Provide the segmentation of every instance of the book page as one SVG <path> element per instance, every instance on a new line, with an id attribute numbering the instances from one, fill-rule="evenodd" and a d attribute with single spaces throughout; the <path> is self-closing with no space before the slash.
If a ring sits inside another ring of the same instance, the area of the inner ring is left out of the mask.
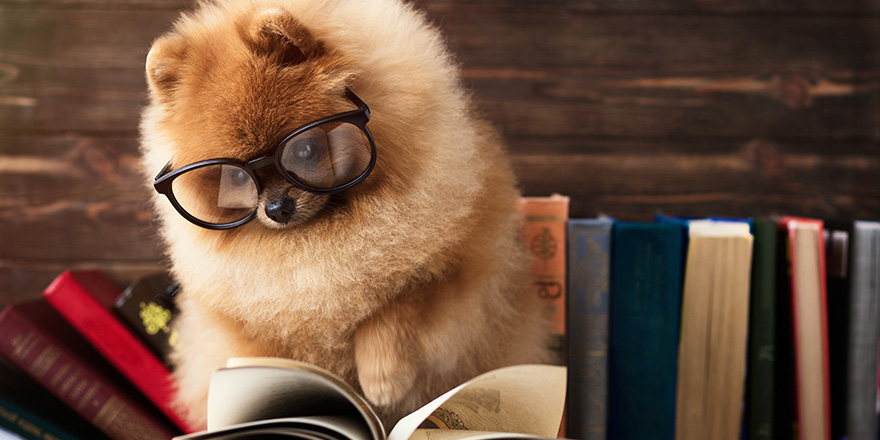
<path id="1" fill-rule="evenodd" d="M 521 365 L 495 370 L 484 374 L 446 393 L 398 422 L 389 436 L 389 440 L 408 440 L 422 424 L 441 429 L 517 433 L 550 438 L 556 437 L 563 413 L 566 384 L 566 367 L 547 365 Z M 426 432 L 418 434 L 430 438 L 441 433 Z"/>
<path id="2" fill-rule="evenodd" d="M 494 440 L 517 439 L 529 439 L 533 440 L 542 438 L 525 434 L 501 432 L 469 431 L 442 429 L 417 429 L 408 440 Z"/>
<path id="3" fill-rule="evenodd" d="M 799 426 L 803 434 L 802 439 L 819 439 L 828 437 L 828 396 L 826 392 L 828 385 L 827 361 L 825 347 L 827 334 L 823 323 L 825 295 L 823 291 L 822 252 L 819 244 L 821 239 L 820 227 L 813 223 L 799 222 L 794 227 L 794 266 L 792 270 L 794 297 L 795 348 L 799 402 Z"/>
<path id="4" fill-rule="evenodd" d="M 347 440 L 374 440 L 362 425 L 349 418 L 328 416 L 313 416 L 315 417 L 283 418 L 257 421 L 240 424 L 217 431 L 206 431 L 182 436 L 174 437 L 173 440 L 238 440 L 260 438 L 273 438 L 288 437 L 303 440 L 326 440 L 330 439 Z"/>
<path id="5" fill-rule="evenodd" d="M 314 366 L 290 360 L 270 358 L 231 358 L 227 364 L 227 368 L 219 370 L 212 375 L 208 403 L 208 430 L 213 431 L 233 425 L 275 418 L 326 416 L 343 417 L 363 426 L 364 430 L 373 438 L 379 439 L 384 437 L 383 428 L 378 418 L 366 402 L 347 384 L 331 373 Z"/>

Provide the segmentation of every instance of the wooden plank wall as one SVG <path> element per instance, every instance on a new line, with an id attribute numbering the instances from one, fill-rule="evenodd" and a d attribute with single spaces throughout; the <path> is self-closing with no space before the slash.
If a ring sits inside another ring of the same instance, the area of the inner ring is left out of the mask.
<path id="1" fill-rule="evenodd" d="M 624 220 L 649 220 L 657 210 L 671 214 L 745 216 L 778 213 L 809 216 L 880 219 L 880 0 L 417 0 L 417 4 L 444 32 L 462 64 L 464 78 L 487 117 L 503 130 L 526 195 L 567 194 L 572 197 L 572 216 L 582 217 L 604 212 Z M 0 0 L 0 304 L 38 294 L 58 272 L 70 267 L 102 267 L 122 283 L 164 265 L 147 201 L 149 190 L 136 171 L 138 115 L 145 98 L 144 59 L 152 39 L 166 29 L 178 11 L 193 4 L 183 0 Z"/>

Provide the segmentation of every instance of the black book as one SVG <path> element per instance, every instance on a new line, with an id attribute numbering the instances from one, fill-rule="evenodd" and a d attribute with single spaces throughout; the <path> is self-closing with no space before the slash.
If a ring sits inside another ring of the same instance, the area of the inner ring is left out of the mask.
<path id="1" fill-rule="evenodd" d="M 124 290 L 114 304 L 113 309 L 123 322 L 130 327 L 133 331 L 156 356 L 168 364 L 168 354 L 177 342 L 177 336 L 175 331 L 171 326 L 171 322 L 178 312 L 173 299 L 180 287 L 167 274 L 161 273 L 142 278 L 135 281 Z"/>

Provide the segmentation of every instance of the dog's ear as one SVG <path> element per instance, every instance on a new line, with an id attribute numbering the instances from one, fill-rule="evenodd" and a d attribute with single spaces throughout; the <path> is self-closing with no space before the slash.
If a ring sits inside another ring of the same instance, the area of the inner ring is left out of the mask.
<path id="1" fill-rule="evenodd" d="M 179 81 L 179 70 L 181 62 L 185 55 L 185 44 L 172 34 L 168 34 L 155 40 L 146 58 L 146 77 L 151 94 L 157 99 L 166 99 Z"/>
<path id="2" fill-rule="evenodd" d="M 312 57 L 320 55 L 323 45 L 316 41 L 308 30 L 288 12 L 281 9 L 274 8 L 257 13 L 250 23 L 246 37 L 253 51 L 258 54 L 269 58 L 274 64 L 284 66 L 291 66 L 299 64 Z"/>

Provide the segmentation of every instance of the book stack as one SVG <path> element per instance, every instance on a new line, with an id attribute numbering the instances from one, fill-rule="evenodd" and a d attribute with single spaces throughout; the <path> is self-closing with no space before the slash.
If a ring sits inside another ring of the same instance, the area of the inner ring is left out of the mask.
<path id="1" fill-rule="evenodd" d="M 166 439 L 201 428 L 186 425 L 185 410 L 172 405 L 175 382 L 164 362 L 165 346 L 153 337 L 167 327 L 173 311 L 158 304 L 169 284 L 153 277 L 138 281 L 123 292 L 104 274 L 98 271 L 66 271 L 54 280 L 37 300 L 6 306 L 0 313 L 0 431 L 29 439 Z M 135 322 L 123 318 L 133 313 L 141 318 Z"/>
<path id="2" fill-rule="evenodd" d="M 566 435 L 571 438 L 594 439 L 840 439 L 877 439 L 878 351 L 880 333 L 880 222 L 862 221 L 827 222 L 817 219 L 790 217 L 735 219 L 699 219 L 658 216 L 654 222 L 634 223 L 605 218 L 567 220 L 568 261 L 567 340 L 568 391 L 566 413 Z"/>

